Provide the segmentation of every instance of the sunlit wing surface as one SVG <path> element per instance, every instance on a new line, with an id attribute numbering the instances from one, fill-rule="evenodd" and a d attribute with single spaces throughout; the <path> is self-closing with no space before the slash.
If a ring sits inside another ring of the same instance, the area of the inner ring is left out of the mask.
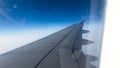
<path id="1" fill-rule="evenodd" d="M 84 64 L 86 63 L 85 60 L 86 57 L 85 56 L 81 50 L 82 44 L 87 44 L 92 43 L 92 41 L 86 42 L 89 40 L 82 40 L 82 34 L 85 33 L 89 32 L 90 31 L 82 30 L 83 24 L 83 22 L 75 24 L 74 24 L 62 30 L 55 33 L 44 38 L 31 43 L 27 45 L 17 49 L 9 52 L 0 56 L 0 68 L 85 68 L 86 65 Z"/>

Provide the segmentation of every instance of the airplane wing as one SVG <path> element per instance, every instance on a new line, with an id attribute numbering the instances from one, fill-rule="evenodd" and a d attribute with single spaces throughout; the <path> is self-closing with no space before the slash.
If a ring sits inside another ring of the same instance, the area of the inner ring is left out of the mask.
<path id="1" fill-rule="evenodd" d="M 57 32 L 46 37 L 31 43 L 27 45 L 22 47 L 9 52 L 0 56 L 0 68 L 85 68 L 85 56 L 81 50 L 82 49 L 82 45 L 81 47 L 83 41 L 82 40 L 82 33 L 85 33 L 89 31 L 82 30 L 83 25 L 83 21 L 81 26 L 81 23 L 74 24 L 64 29 Z"/>

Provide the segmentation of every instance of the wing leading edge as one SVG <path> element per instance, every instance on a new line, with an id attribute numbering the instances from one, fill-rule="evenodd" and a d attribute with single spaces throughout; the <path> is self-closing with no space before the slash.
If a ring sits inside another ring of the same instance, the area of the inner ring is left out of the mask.
<path id="1" fill-rule="evenodd" d="M 74 24 L 62 30 L 55 33 L 44 38 L 31 43 L 27 45 L 12 51 L 8 53 L 4 54 L 0 56 L 0 68 L 85 68 L 85 65 L 83 64 L 87 63 L 82 59 L 85 59 L 85 55 L 83 54 L 81 50 L 82 46 L 82 41 L 83 43 L 82 37 L 82 33 L 86 33 L 84 29 L 84 32 L 82 28 L 83 27 L 84 21 L 83 21 L 80 23 Z"/>

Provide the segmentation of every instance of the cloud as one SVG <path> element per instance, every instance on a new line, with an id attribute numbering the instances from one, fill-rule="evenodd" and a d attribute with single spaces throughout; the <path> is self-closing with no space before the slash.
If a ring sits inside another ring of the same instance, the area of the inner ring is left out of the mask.
<path id="1" fill-rule="evenodd" d="M 0 54 L 2 54 L 8 52 L 12 50 L 26 45 L 27 44 L 42 38 L 47 36 L 59 30 L 60 29 L 52 28 L 54 29 L 50 28 L 52 29 L 47 30 L 49 29 L 45 29 L 37 30 L 38 29 L 28 31 L 28 30 L 23 31 L 15 33 L 11 33 L 13 32 L 5 34 L 4 35 L 0 35 Z"/>

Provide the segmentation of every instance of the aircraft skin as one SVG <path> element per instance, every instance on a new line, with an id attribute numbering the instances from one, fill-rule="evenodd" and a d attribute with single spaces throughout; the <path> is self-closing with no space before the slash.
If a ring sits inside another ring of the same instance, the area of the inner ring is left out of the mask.
<path id="1" fill-rule="evenodd" d="M 76 24 L 74 24 L 72 25 L 55 33 L 50 35 L 46 37 L 31 43 L 27 45 L 14 50 L 4 54 L 0 56 L 0 68 L 86 68 L 86 58 L 85 54 L 81 51 L 82 47 L 82 45 L 85 45 L 92 42 L 89 41 L 81 38 L 83 33 L 87 33 L 90 31 L 84 30 L 83 29 L 84 21 L 81 22 Z"/>

